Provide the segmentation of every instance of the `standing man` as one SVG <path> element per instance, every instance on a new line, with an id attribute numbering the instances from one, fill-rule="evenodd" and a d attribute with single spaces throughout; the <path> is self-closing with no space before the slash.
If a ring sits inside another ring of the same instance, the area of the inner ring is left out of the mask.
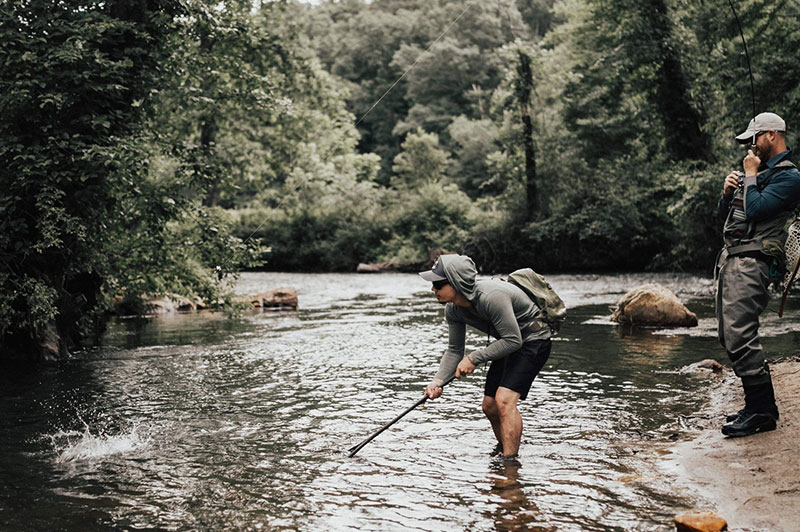
<path id="1" fill-rule="evenodd" d="M 716 265 L 717 286 L 716 305 L 719 338 L 744 389 L 745 407 L 735 414 L 728 415 L 722 434 L 733 437 L 745 436 L 775 429 L 779 415 L 769 371 L 758 336 L 759 317 L 769 301 L 768 285 L 780 274 L 786 238 L 785 227 L 800 199 L 800 173 L 791 161 L 785 138 L 786 126 L 784 120 L 774 113 L 761 113 L 751 120 L 747 129 L 736 138 L 741 144 L 753 144 L 743 162 L 743 172 L 735 171 L 725 177 L 722 196 L 718 208 L 719 217 L 724 220 L 723 235 L 724 244 Z"/>
<path id="2" fill-rule="evenodd" d="M 441 396 L 443 383 L 454 374 L 457 378 L 474 372 L 477 365 L 486 362 L 492 362 L 486 378 L 482 408 L 489 421 L 498 442 L 495 451 L 506 458 L 514 458 L 518 454 L 522 430 L 522 419 L 517 407 L 518 402 L 526 398 L 533 381 L 548 359 L 551 349 L 550 328 L 542 319 L 544 314 L 518 286 L 498 279 L 476 280 L 477 271 L 471 258 L 460 255 L 441 255 L 431 269 L 420 273 L 421 278 L 434 284 L 432 289 L 440 303 L 445 304 L 445 315 L 449 331 L 448 347 L 442 356 L 439 369 L 434 379 L 425 389 L 425 393 L 431 400 Z M 467 324 L 495 338 L 492 343 L 465 356 L 465 337 Z"/>

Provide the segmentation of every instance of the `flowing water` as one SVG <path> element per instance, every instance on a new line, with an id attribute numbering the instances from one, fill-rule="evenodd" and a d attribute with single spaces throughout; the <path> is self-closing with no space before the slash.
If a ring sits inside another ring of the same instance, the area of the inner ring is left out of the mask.
<path id="1" fill-rule="evenodd" d="M 414 275 L 390 274 L 374 276 L 244 273 L 238 291 L 249 294 L 288 284 L 299 288 L 299 312 L 255 312 L 232 318 L 211 312 L 116 320 L 110 325 L 103 347 L 83 352 L 55 368 L 0 367 L 0 530 L 442 530 L 670 530 L 673 515 L 696 504 L 691 494 L 676 491 L 656 464 L 669 443 L 686 435 L 679 420 L 702 406 L 710 379 L 679 371 L 687 365 L 705 358 L 725 359 L 715 338 L 710 279 L 665 275 L 553 276 L 549 279 L 570 307 L 570 315 L 553 347 L 552 355 L 521 408 L 525 425 L 519 462 L 504 464 L 488 456 L 495 442 L 480 409 L 484 369 L 447 387 L 444 397 L 414 411 L 349 459 L 346 451 L 416 401 L 436 368 L 447 337 L 442 311 L 424 282 Z M 695 329 L 627 332 L 608 323 L 609 308 L 625 291 L 647 281 L 658 281 L 675 291 L 701 318 Z M 764 344 L 772 356 L 793 354 L 797 339 L 798 311 L 780 320 L 769 310 L 763 319 Z M 484 344 L 486 337 L 470 335 L 472 348 Z"/>

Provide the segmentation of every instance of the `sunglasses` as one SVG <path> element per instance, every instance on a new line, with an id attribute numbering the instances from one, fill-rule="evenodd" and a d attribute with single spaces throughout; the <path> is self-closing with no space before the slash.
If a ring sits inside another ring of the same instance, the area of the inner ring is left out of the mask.
<path id="1" fill-rule="evenodd" d="M 436 281 L 432 282 L 433 287 L 437 290 L 441 290 L 445 285 L 449 284 L 447 280 L 438 280 L 440 281 Z"/>

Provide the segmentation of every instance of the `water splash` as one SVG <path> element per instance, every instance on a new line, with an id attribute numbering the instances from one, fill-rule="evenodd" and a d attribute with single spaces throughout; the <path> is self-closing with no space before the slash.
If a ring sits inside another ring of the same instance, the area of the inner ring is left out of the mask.
<path id="1" fill-rule="evenodd" d="M 93 434 L 87 425 L 83 431 L 61 431 L 49 436 L 56 454 L 55 463 L 63 463 L 86 460 L 95 460 L 114 455 L 125 454 L 141 449 L 149 443 L 149 438 L 140 433 L 138 426 L 118 434 L 108 434 L 101 432 L 97 434 Z"/>

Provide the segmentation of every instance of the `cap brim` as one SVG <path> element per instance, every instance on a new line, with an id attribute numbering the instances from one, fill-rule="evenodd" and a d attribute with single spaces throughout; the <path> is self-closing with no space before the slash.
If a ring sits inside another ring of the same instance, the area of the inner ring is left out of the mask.
<path id="1" fill-rule="evenodd" d="M 419 273 L 420 277 L 426 281 L 431 282 L 446 280 L 446 277 L 436 274 L 431 270 L 427 270 L 429 271 L 424 271 Z"/>
<path id="2" fill-rule="evenodd" d="M 757 134 L 757 132 L 749 130 L 748 130 L 735 137 L 736 140 L 740 143 L 744 144 L 752 141 L 753 137 L 753 136 Z"/>

